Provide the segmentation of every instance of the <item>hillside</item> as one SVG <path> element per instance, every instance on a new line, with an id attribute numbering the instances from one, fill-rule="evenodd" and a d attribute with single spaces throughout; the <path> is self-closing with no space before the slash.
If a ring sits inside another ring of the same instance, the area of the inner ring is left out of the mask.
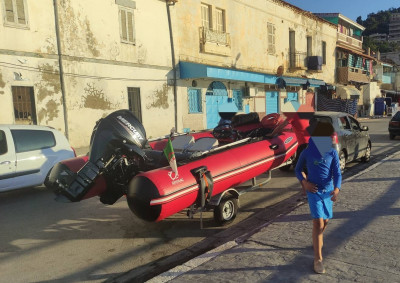
<path id="1" fill-rule="evenodd" d="M 392 13 L 400 13 L 400 8 L 393 8 L 383 11 L 379 11 L 375 13 L 368 14 L 367 18 L 363 21 L 360 15 L 357 19 L 357 23 L 365 27 L 366 28 L 363 34 L 364 38 L 364 42 L 363 47 L 365 48 L 370 47 L 372 51 L 388 52 L 398 50 L 400 46 L 398 43 L 388 42 L 384 41 L 384 42 L 373 40 L 368 38 L 368 35 L 376 33 L 389 34 L 389 28 L 390 18 Z"/>

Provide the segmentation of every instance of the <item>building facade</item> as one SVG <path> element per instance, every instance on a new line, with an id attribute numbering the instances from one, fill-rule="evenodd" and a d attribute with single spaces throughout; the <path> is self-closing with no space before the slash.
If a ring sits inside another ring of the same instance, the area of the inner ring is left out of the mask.
<path id="1" fill-rule="evenodd" d="M 335 61 L 336 26 L 310 13 L 279 0 L 257 0 L 250 2 L 242 0 L 189 1 L 135 0 L 80 1 L 74 0 L 33 1 L 27 0 L 6 0 L 1 2 L 2 22 L 0 28 L 0 123 L 29 123 L 51 126 L 64 132 L 74 147 L 88 146 L 92 130 L 97 120 L 118 109 L 130 109 L 142 122 L 149 138 L 166 134 L 173 126 L 179 131 L 197 130 L 214 127 L 219 120 L 218 111 L 224 102 L 234 103 L 240 112 L 257 112 L 263 115 L 267 113 L 280 112 L 285 102 L 294 101 L 300 104 L 306 102 L 306 91 L 315 90 L 322 85 L 334 83 Z"/>
<path id="2" fill-rule="evenodd" d="M 389 38 L 388 36 L 389 41 L 391 41 L 400 42 L 400 13 L 393 13 L 391 16 L 390 22 L 389 25 Z"/>
<path id="3" fill-rule="evenodd" d="M 172 65 L 168 22 L 165 1 L 148 1 L 112 0 L 99 2 L 94 0 L 84 1 L 69 0 L 61 1 L 23 1 L 10 0 L 2 2 L 3 23 L 0 27 L 1 40 L 0 45 L 0 96 L 1 102 L 0 123 L 31 123 L 51 126 L 66 133 L 72 145 L 79 147 L 88 145 L 91 132 L 97 120 L 118 109 L 131 109 L 145 126 L 149 137 L 153 136 L 165 130 L 163 122 L 173 125 L 174 117 L 174 103 L 168 79 Z M 20 14 L 24 14 L 25 18 L 21 21 Z"/>
<path id="4" fill-rule="evenodd" d="M 294 101 L 301 104 L 305 103 L 307 90 L 314 89 L 322 85 L 334 83 L 336 32 L 336 26 L 324 20 L 283 1 L 263 0 L 246 1 L 242 0 L 224 0 L 206 1 L 192 0 L 175 3 L 177 29 L 174 33 L 177 42 L 180 82 L 179 80 L 178 111 L 182 128 L 192 130 L 214 127 L 218 122 L 218 106 L 232 99 L 236 103 L 239 110 L 243 112 L 254 111 L 262 115 L 281 111 L 285 102 Z"/>

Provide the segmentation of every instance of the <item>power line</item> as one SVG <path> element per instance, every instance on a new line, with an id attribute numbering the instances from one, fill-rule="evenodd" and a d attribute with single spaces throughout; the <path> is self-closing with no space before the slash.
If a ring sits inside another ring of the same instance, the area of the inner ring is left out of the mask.
<path id="1" fill-rule="evenodd" d="M 107 77 L 92 75 L 88 75 L 72 73 L 65 72 L 64 75 L 67 76 L 80 78 L 95 79 L 109 80 L 128 81 L 145 81 L 149 82 L 154 81 L 165 81 L 168 79 L 154 79 L 132 78 L 125 78 L 111 77 Z M 59 75 L 59 72 L 57 71 L 48 70 L 44 68 L 41 68 L 14 64 L 6 62 L 1 62 L 0 60 L 0 66 L 11 69 L 16 68 L 24 70 L 33 72 L 50 74 Z"/>

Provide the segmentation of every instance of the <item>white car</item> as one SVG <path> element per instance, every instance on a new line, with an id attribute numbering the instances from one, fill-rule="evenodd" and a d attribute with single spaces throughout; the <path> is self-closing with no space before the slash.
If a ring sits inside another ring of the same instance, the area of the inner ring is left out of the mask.
<path id="1" fill-rule="evenodd" d="M 30 187 L 43 184 L 47 175 L 54 165 L 59 162 L 76 156 L 74 149 L 70 146 L 68 141 L 62 133 L 50 127 L 31 125 L 0 125 L 0 192 L 26 187 Z"/>

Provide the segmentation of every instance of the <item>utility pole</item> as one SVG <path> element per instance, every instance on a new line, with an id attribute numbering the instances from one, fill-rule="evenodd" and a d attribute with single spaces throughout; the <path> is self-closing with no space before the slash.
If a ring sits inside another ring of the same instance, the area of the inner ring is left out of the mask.
<path id="1" fill-rule="evenodd" d="M 68 117 L 66 101 L 65 85 L 64 80 L 63 62 L 62 57 L 62 53 L 60 35 L 59 21 L 58 10 L 58 5 L 57 0 L 53 0 L 54 11 L 55 19 L 55 26 L 57 45 L 58 58 L 59 66 L 59 72 L 62 98 L 63 110 L 64 117 L 65 133 L 68 140 L 69 138 Z"/>

